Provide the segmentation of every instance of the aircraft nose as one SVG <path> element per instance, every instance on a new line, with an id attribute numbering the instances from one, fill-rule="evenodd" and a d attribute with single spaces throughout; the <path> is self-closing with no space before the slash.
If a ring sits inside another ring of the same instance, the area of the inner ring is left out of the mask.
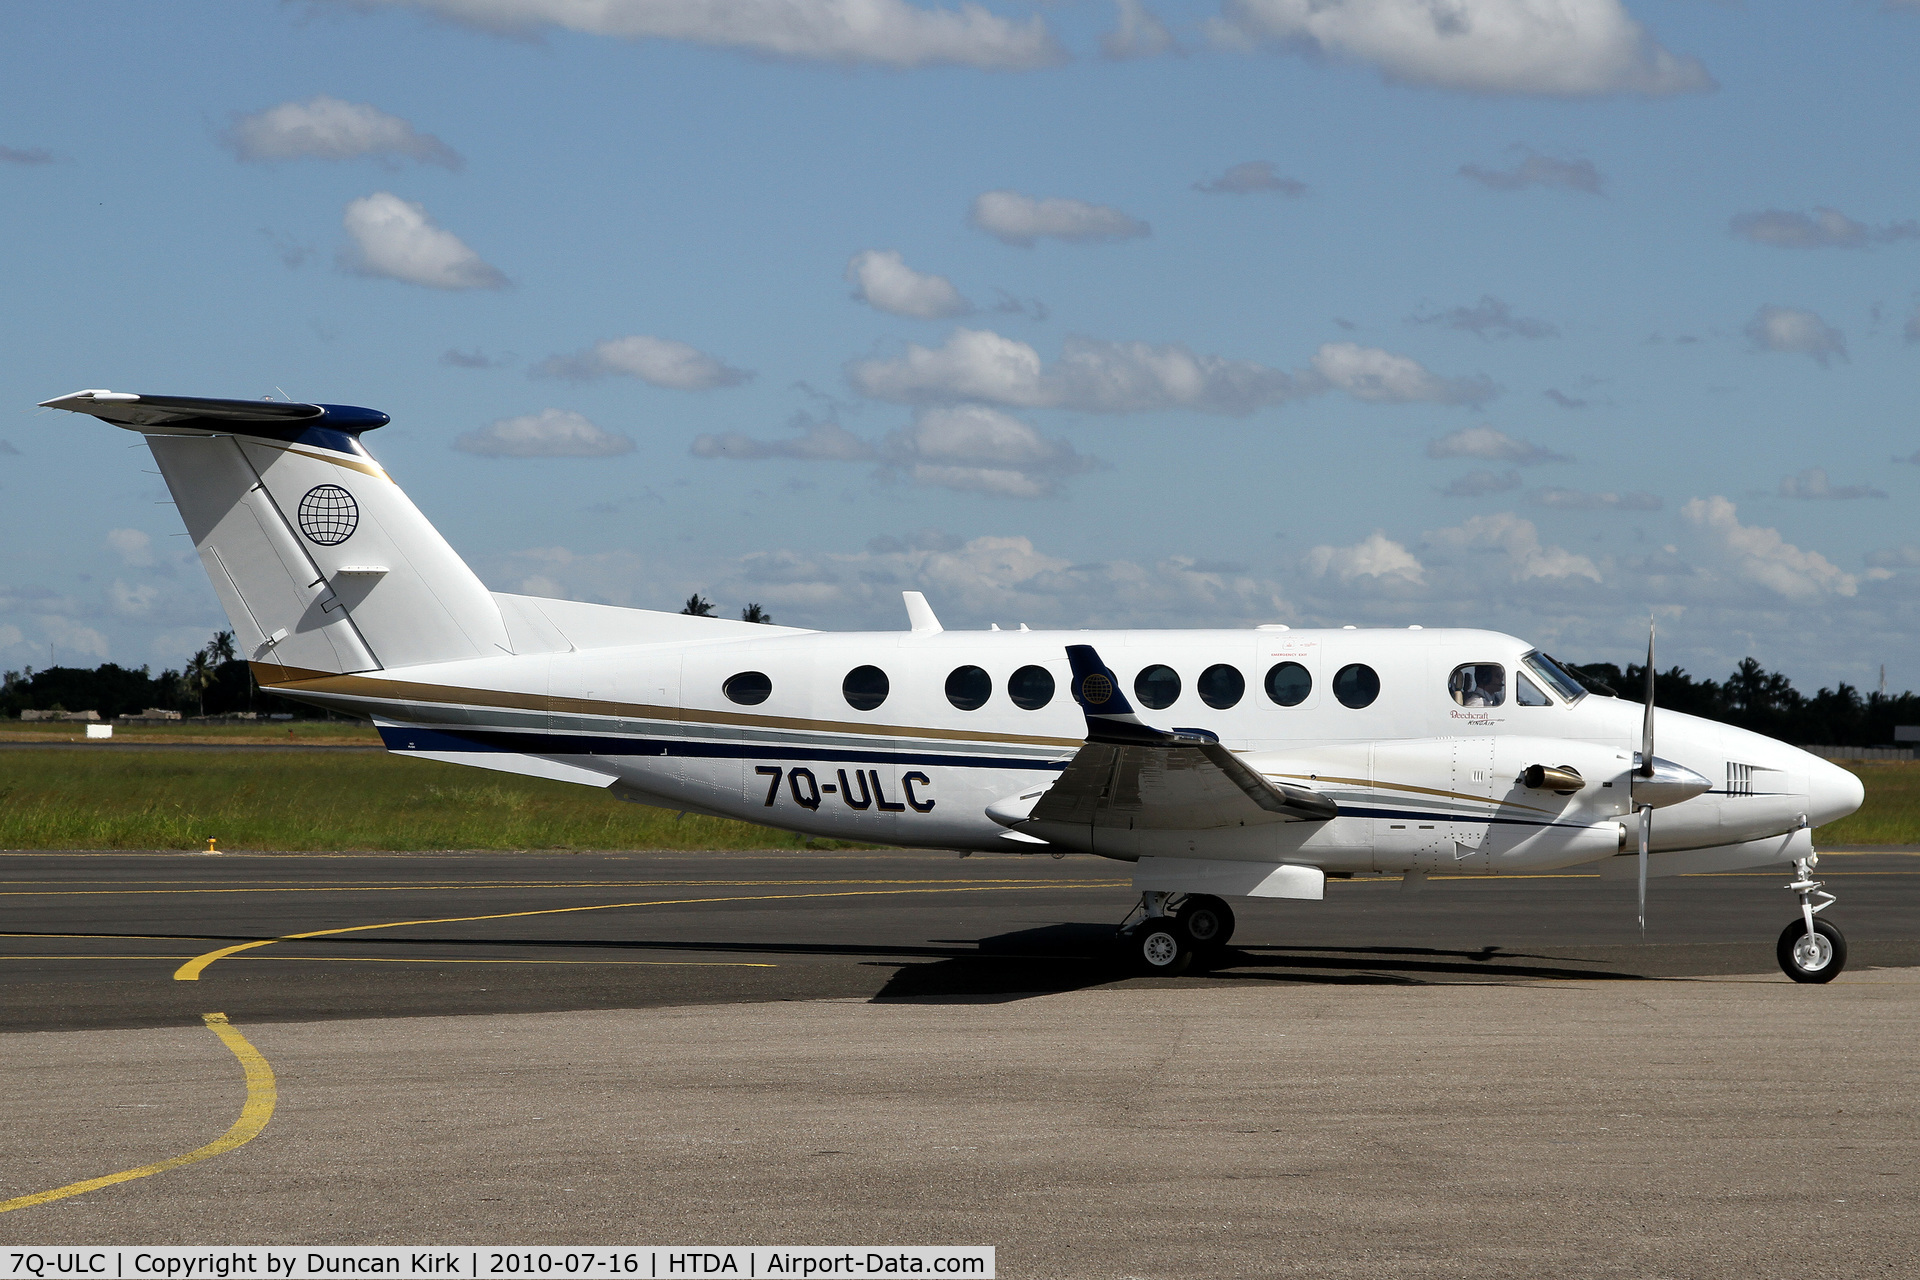
<path id="1" fill-rule="evenodd" d="M 1810 762 L 1808 769 L 1808 819 L 1811 825 L 1817 826 L 1846 816 L 1856 811 L 1864 801 L 1864 787 L 1859 777 L 1834 763 L 1815 757 Z"/>

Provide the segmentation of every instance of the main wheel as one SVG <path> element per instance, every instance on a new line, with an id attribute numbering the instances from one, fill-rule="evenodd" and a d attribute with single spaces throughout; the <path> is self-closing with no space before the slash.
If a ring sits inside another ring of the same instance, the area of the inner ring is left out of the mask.
<path id="1" fill-rule="evenodd" d="M 1796 919 L 1783 930 L 1777 945 L 1777 960 L 1788 977 L 1798 983 L 1823 983 L 1831 981 L 1844 969 L 1847 958 L 1846 942 L 1840 931 L 1824 919 L 1816 918 L 1813 923 L 1814 932 L 1809 936 L 1803 919 Z"/>
<path id="2" fill-rule="evenodd" d="M 1165 976 L 1177 975 L 1186 971 L 1193 961 L 1194 949 L 1174 917 L 1161 916 L 1145 919 L 1128 931 L 1123 941 L 1132 962 L 1142 972 Z"/>
<path id="3" fill-rule="evenodd" d="M 1196 949 L 1220 948 L 1226 945 L 1233 933 L 1235 926 L 1234 914 L 1228 904 L 1220 898 L 1209 895 L 1193 895 L 1188 897 L 1178 913 L 1178 919 L 1188 938 Z"/>

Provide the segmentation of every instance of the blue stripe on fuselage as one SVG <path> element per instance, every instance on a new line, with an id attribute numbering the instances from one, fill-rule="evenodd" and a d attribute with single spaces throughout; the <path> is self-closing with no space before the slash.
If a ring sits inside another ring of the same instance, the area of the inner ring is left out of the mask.
<path id="1" fill-rule="evenodd" d="M 472 729 L 457 730 L 380 726 L 379 731 L 389 749 L 449 752 L 491 751 L 542 756 L 674 757 L 791 760 L 880 764 L 901 763 L 924 765 L 1060 771 L 1066 762 L 1014 757 L 986 757 L 958 754 L 787 746 L 780 744 L 739 744 Z"/>

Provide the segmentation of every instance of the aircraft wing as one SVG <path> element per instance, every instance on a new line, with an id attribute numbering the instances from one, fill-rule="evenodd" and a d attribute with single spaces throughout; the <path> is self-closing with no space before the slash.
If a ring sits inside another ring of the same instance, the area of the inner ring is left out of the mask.
<path id="1" fill-rule="evenodd" d="M 1115 677 L 1090 645 L 1067 646 L 1072 672 L 1072 692 L 1087 716 L 1088 738 L 1052 786 L 1032 805 L 1030 820 L 1133 829 L 1190 830 L 1291 821 L 1325 821 L 1337 815 L 1335 803 L 1310 789 L 1276 783 L 1259 774 L 1218 742 L 1217 736 L 1203 729 L 1158 729 L 1140 722 Z"/>

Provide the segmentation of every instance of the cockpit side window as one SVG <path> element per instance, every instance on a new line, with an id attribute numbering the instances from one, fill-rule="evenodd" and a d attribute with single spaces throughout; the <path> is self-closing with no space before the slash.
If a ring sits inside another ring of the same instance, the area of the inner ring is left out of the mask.
<path id="1" fill-rule="evenodd" d="M 1549 706 L 1553 704 L 1551 699 L 1523 673 L 1515 672 L 1515 699 L 1519 706 Z"/>
<path id="2" fill-rule="evenodd" d="M 1536 650 L 1525 655 L 1522 660 L 1525 666 L 1541 679 L 1544 683 L 1569 704 L 1576 704 L 1588 694 L 1586 688 L 1548 656 Z"/>
<path id="3" fill-rule="evenodd" d="M 1463 707 L 1480 708 L 1500 706 L 1504 703 L 1506 695 L 1504 667 L 1495 663 L 1475 663 L 1456 666 L 1449 680 L 1449 691 L 1454 701 Z"/>

